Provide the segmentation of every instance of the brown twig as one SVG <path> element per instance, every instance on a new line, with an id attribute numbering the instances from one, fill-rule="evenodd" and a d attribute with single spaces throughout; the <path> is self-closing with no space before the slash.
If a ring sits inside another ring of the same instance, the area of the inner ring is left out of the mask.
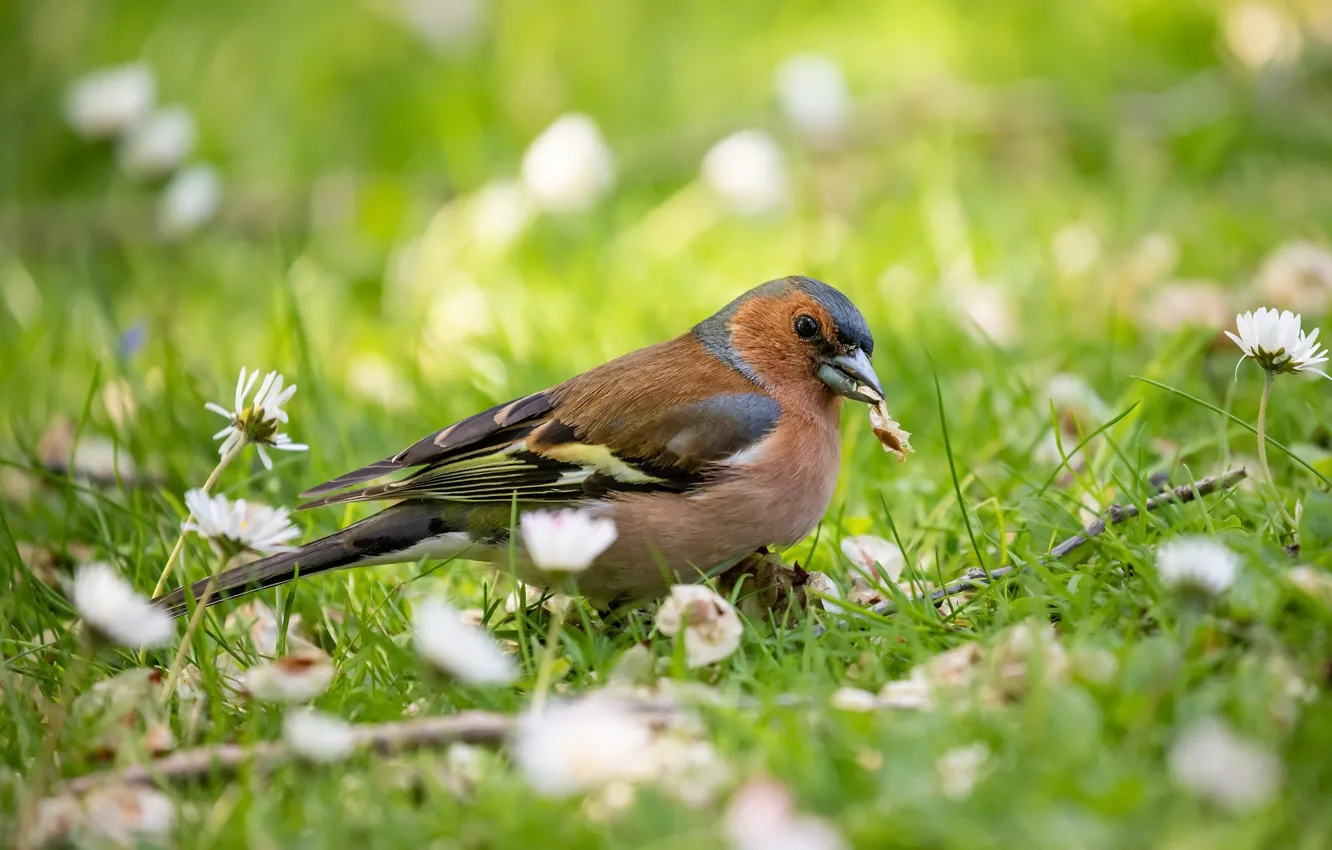
<path id="1" fill-rule="evenodd" d="M 1144 506 L 1148 513 L 1165 505 L 1186 503 L 1215 492 L 1229 489 L 1247 476 L 1246 468 L 1231 469 L 1220 476 L 1209 476 L 1192 484 L 1175 487 L 1148 499 Z M 993 581 L 1027 569 L 1019 564 L 986 571 L 973 567 L 961 578 L 932 591 L 908 596 L 910 602 L 928 600 L 937 605 L 945 599 L 968 591 L 983 589 Z M 1109 526 L 1120 524 L 1139 515 L 1141 511 L 1136 505 L 1120 506 L 1111 506 L 1105 515 L 1086 527 L 1083 531 L 1064 540 L 1054 547 L 1042 563 L 1062 558 L 1104 532 Z M 885 600 L 868 610 L 880 616 L 893 613 L 897 606 L 895 600 Z"/>
<path id="2" fill-rule="evenodd" d="M 144 784 L 174 782 L 235 772 L 244 765 L 265 771 L 294 758 L 294 753 L 284 742 L 276 741 L 251 745 L 223 744 L 183 750 L 148 762 L 94 773 L 70 780 L 63 787 L 63 792 L 78 795 L 105 784 Z M 362 725 L 352 728 L 357 747 L 387 753 L 445 745 L 457 742 L 496 744 L 507 735 L 513 723 L 512 716 L 492 712 L 470 711 L 454 715 L 422 718 L 392 723 Z"/>
<path id="3" fill-rule="evenodd" d="M 103 785 L 122 784 L 161 784 L 234 773 L 244 765 L 253 770 L 268 771 L 299 756 L 284 741 L 268 741 L 250 745 L 220 744 L 184 750 L 143 763 L 97 772 L 69 780 L 61 789 L 63 793 L 78 796 Z M 453 715 L 421 718 L 389 723 L 356 725 L 351 729 L 356 748 L 385 754 L 450 745 L 455 742 L 496 745 L 508 736 L 516 720 L 514 715 L 483 711 L 469 711 Z M 626 701 L 626 707 L 641 714 L 652 725 L 667 723 L 679 716 L 683 706 L 674 699 Z"/>

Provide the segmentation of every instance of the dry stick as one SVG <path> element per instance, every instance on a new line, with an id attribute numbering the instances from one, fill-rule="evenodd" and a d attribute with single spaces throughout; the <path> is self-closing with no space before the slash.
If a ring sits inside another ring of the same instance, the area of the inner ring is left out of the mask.
<path id="1" fill-rule="evenodd" d="M 269 770 L 298 756 L 284 741 L 269 741 L 251 745 L 221 744 L 185 750 L 147 762 L 97 772 L 70 780 L 61 787 L 62 793 L 78 795 L 108 784 L 153 784 L 233 774 L 242 766 L 261 771 Z M 508 736 L 517 720 L 514 715 L 477 710 L 446 716 L 420 718 L 390 723 L 354 725 L 351 733 L 357 749 L 369 749 L 385 754 L 442 746 L 454 743 L 498 744 Z M 670 699 L 626 703 L 629 708 L 647 718 L 650 724 L 664 724 L 680 714 L 682 706 Z"/>
<path id="2" fill-rule="evenodd" d="M 1217 476 L 1209 476 L 1193 484 L 1179 486 L 1148 499 L 1145 504 L 1145 511 L 1151 512 L 1167 504 L 1186 503 L 1219 490 L 1227 490 L 1247 476 L 1246 468 L 1241 467 Z M 1140 511 L 1136 505 L 1116 506 L 1109 508 L 1106 516 L 1095 521 L 1078 534 L 1068 538 L 1054 547 L 1044 561 L 1062 558 L 1104 532 L 1108 526 L 1122 523 L 1139 515 Z M 973 567 L 960 579 L 929 592 L 908 596 L 906 600 L 914 602 L 927 599 L 936 604 L 949 597 L 971 590 L 978 590 L 988 586 L 986 572 Z M 894 600 L 888 600 L 874 606 L 869 610 L 878 615 L 891 614 L 897 606 Z M 999 579 L 1020 570 L 1016 564 L 989 571 L 989 579 Z"/>
<path id="3" fill-rule="evenodd" d="M 257 770 L 267 770 L 291 759 L 294 753 L 283 741 L 272 741 L 252 745 L 224 744 L 188 749 L 144 763 L 94 773 L 70 780 L 62 786 L 65 793 L 81 794 L 104 784 L 149 784 L 232 774 L 244 765 Z M 504 739 L 511 727 L 514 718 L 507 715 L 480 711 L 468 711 L 456 715 L 424 718 L 400 722 L 354 726 L 352 734 L 358 748 L 369 748 L 382 752 L 395 752 L 459 742 L 494 743 Z"/>

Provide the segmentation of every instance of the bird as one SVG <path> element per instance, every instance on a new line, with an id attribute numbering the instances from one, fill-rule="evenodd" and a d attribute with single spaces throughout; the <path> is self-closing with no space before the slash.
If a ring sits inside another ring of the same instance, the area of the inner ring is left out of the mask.
<path id="1" fill-rule="evenodd" d="M 871 362 L 875 342 L 862 312 L 838 289 L 808 276 L 773 279 L 746 292 L 678 337 L 631 352 L 551 387 L 498 405 L 438 430 L 392 456 L 331 479 L 301 494 L 304 509 L 354 502 L 392 501 L 390 506 L 325 538 L 219 573 L 207 604 L 336 569 L 459 557 L 506 566 L 512 562 L 520 580 L 548 588 L 550 579 L 532 565 L 519 539 L 509 543 L 515 512 L 573 507 L 614 520 L 616 540 L 577 577 L 577 593 L 608 607 L 660 597 L 675 583 L 700 581 L 756 553 L 795 545 L 817 527 L 832 498 L 840 464 L 840 414 L 844 398 L 872 405 L 882 399 L 883 388 Z M 206 579 L 156 598 L 154 603 L 177 616 L 206 592 Z"/>

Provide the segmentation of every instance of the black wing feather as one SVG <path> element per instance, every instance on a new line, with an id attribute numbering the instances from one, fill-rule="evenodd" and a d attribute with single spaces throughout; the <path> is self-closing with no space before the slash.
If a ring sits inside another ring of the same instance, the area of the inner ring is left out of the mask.
<path id="1" fill-rule="evenodd" d="M 721 461 L 756 444 L 775 426 L 781 410 L 773 399 L 756 393 L 731 394 L 664 408 L 636 429 L 621 431 L 619 447 L 586 441 L 575 427 L 550 415 L 555 403 L 550 391 L 524 397 L 465 419 L 414 444 L 393 457 L 342 476 L 309 491 L 305 495 L 328 494 L 300 506 L 304 508 L 367 500 L 436 500 L 453 502 L 540 501 L 569 502 L 616 492 L 685 492 L 707 479 Z M 415 467 L 418 471 L 399 480 L 341 492 L 331 492 Z M 638 452 L 629 445 L 651 452 L 651 457 L 634 457 Z"/>
<path id="2" fill-rule="evenodd" d="M 553 402 L 549 393 L 543 391 L 496 406 L 469 417 L 424 438 L 393 456 L 339 476 L 300 493 L 302 498 L 310 498 L 341 490 L 411 468 L 457 457 L 462 450 L 472 448 L 489 437 L 498 439 L 486 442 L 491 444 L 505 441 L 504 431 L 529 419 L 541 416 L 550 411 Z M 318 500 L 319 504 L 332 503 Z"/>

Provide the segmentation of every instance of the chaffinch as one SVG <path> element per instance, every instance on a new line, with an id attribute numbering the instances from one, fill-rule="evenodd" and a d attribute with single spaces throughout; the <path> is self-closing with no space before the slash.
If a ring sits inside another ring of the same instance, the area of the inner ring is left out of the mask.
<path id="1" fill-rule="evenodd" d="M 657 597 L 673 582 L 700 580 L 767 546 L 793 546 L 816 526 L 831 499 L 839 467 L 841 399 L 874 403 L 882 388 L 869 360 L 875 344 L 862 314 L 840 291 L 808 277 L 787 277 L 753 288 L 681 336 L 625 355 L 557 385 L 463 419 L 386 459 L 335 478 L 302 494 L 314 498 L 305 508 L 359 501 L 398 500 L 395 504 L 324 539 L 221 573 L 208 603 L 337 568 L 457 557 L 508 564 L 512 512 L 574 505 L 612 517 L 619 533 L 615 542 L 578 576 L 578 591 L 596 602 L 615 603 Z M 541 587 L 543 579 L 518 545 L 515 552 L 516 570 L 523 580 Z M 176 614 L 185 609 L 184 588 L 156 600 Z M 411 475 L 386 483 L 369 482 L 410 469 Z M 195 598 L 204 592 L 202 580 L 191 589 Z"/>

